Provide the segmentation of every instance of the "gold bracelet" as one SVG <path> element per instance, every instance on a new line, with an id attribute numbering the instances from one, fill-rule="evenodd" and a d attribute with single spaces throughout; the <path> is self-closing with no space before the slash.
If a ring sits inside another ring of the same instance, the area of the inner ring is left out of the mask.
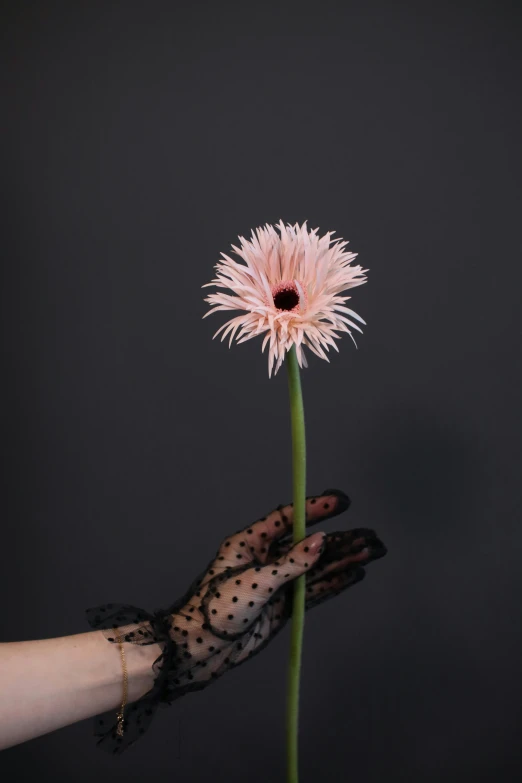
<path id="1" fill-rule="evenodd" d="M 122 638 L 119 634 L 116 638 L 120 648 L 120 654 L 122 663 L 123 675 L 123 692 L 121 709 L 117 714 L 117 735 L 122 737 L 124 732 L 124 712 L 127 701 L 128 691 L 128 677 Z"/>

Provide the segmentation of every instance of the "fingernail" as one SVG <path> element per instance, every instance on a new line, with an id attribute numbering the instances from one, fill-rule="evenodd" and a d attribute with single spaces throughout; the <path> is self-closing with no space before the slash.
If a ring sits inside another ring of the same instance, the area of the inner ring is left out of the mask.
<path id="1" fill-rule="evenodd" d="M 321 533 L 317 538 L 304 548 L 305 554 L 309 550 L 312 554 L 321 553 L 324 549 L 324 541 L 327 533 Z"/>
<path id="2" fill-rule="evenodd" d="M 343 511 L 347 509 L 350 506 L 351 502 L 350 498 L 342 491 L 338 489 L 326 489 L 320 494 L 325 495 L 331 495 L 335 496 L 338 500 L 339 507 Z"/>

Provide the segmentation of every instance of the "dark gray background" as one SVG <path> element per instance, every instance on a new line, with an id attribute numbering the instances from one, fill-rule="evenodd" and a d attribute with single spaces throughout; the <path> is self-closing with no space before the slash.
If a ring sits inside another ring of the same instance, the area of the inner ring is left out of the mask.
<path id="1" fill-rule="evenodd" d="M 302 694 L 301 781 L 512 781 L 521 779 L 521 541 L 519 509 L 520 263 L 520 8 L 518 3 L 334 3 L 230 4 L 13 2 L 2 4 L 3 119 L 2 444 L 2 639 L 19 641 L 88 631 L 83 609 L 114 599 L 153 609 L 177 598 L 210 558 L 225 535 L 291 498 L 289 429 L 285 370 L 270 382 L 258 340 L 231 349 L 210 338 L 224 318 L 204 319 L 203 291 L 221 251 L 265 221 L 304 221 L 347 238 L 370 277 L 349 302 L 368 323 L 356 349 L 345 337 L 330 365 L 313 357 L 303 377 L 308 433 L 310 493 L 338 485 L 353 497 L 349 513 L 325 529 L 372 525 L 390 548 L 386 559 L 370 567 L 366 582 L 307 617 Z M 262 781 L 284 779 L 284 716 L 288 629 L 264 653 L 209 688 L 162 711 L 146 738 L 117 761 L 96 750 L 89 720 L 6 751 L 0 757 L 1 780 Z"/>

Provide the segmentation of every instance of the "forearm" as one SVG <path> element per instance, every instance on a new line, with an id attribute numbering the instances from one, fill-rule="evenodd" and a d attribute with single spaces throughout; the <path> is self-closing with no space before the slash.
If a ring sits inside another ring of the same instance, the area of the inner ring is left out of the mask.
<path id="1" fill-rule="evenodd" d="M 0 750 L 111 709 L 117 710 L 121 705 L 123 676 L 119 645 L 108 641 L 99 630 L 75 635 L 51 639 L 0 644 Z M 135 701 L 150 690 L 154 681 L 152 665 L 161 652 L 160 646 L 156 644 L 142 646 L 126 643 L 124 647 L 128 678 L 128 702 Z"/>

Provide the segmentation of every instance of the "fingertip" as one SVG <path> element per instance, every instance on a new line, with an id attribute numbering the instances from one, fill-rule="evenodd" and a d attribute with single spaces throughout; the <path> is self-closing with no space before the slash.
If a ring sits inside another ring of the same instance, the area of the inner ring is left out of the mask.
<path id="1" fill-rule="evenodd" d="M 337 500 L 337 513 L 341 513 L 349 508 L 351 504 L 351 500 L 348 495 L 341 490 L 335 488 L 333 489 L 327 489 L 322 492 L 322 496 L 334 496 Z"/>
<path id="2" fill-rule="evenodd" d="M 303 539 L 292 547 L 285 556 L 284 563 L 287 569 L 281 569 L 284 571 L 288 569 L 294 578 L 305 573 L 310 568 L 315 566 L 325 547 L 326 532 L 316 532 L 311 535 Z M 290 576 L 287 572 L 286 576 Z"/>
<path id="3" fill-rule="evenodd" d="M 335 488 L 326 490 L 317 495 L 307 497 L 306 511 L 307 519 L 307 524 L 315 524 L 321 520 L 325 521 L 329 519 L 337 516 L 345 511 L 351 504 L 350 498 L 341 490 Z"/>
<path id="4" fill-rule="evenodd" d="M 304 547 L 304 552 L 307 553 L 308 552 L 312 555 L 316 555 L 321 554 L 324 550 L 324 546 L 325 542 L 326 534 L 325 532 L 316 532 L 311 536 L 306 539 L 306 543 Z"/>

